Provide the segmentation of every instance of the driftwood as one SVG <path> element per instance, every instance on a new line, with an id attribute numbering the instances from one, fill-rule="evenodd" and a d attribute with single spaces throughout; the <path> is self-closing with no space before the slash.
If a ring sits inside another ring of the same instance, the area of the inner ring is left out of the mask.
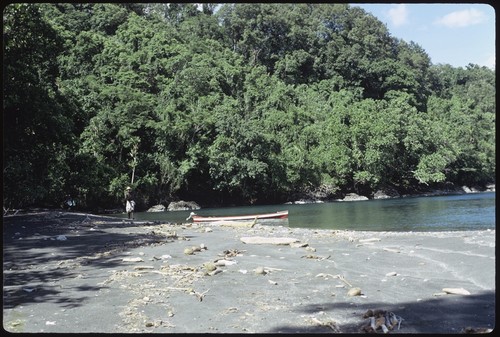
<path id="1" fill-rule="evenodd" d="M 471 293 L 463 288 L 444 288 L 441 290 L 447 294 L 468 295 L 471 295 L 469 294 Z"/>

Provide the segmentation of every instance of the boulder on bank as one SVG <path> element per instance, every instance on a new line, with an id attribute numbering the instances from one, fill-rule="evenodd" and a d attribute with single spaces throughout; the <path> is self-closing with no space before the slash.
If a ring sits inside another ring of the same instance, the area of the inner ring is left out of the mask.
<path id="1" fill-rule="evenodd" d="M 151 207 L 146 211 L 148 212 L 164 212 L 166 209 L 164 205 L 160 204 L 156 205 L 155 205 Z"/>
<path id="2" fill-rule="evenodd" d="M 301 199 L 300 200 L 287 202 L 284 204 L 305 204 L 320 203 L 324 203 L 324 201 L 320 200 L 314 200 L 306 199 L 308 200 Z"/>
<path id="3" fill-rule="evenodd" d="M 196 202 L 192 201 L 184 201 L 180 201 L 172 202 L 168 205 L 167 210 L 168 211 L 172 211 L 191 210 L 196 210 L 200 209 L 200 207 Z"/>
<path id="4" fill-rule="evenodd" d="M 365 196 L 361 196 L 355 193 L 350 193 L 346 195 L 342 201 L 353 201 L 370 200 Z"/>
<path id="5" fill-rule="evenodd" d="M 392 189 L 384 188 L 386 189 L 381 189 L 376 191 L 374 194 L 373 198 L 376 199 L 381 199 L 396 198 L 400 197 L 400 195 L 396 190 Z"/>

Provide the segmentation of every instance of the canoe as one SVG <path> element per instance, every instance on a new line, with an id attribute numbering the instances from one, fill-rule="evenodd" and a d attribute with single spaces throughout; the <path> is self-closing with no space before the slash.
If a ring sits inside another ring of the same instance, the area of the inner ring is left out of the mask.
<path id="1" fill-rule="evenodd" d="M 195 222 L 203 222 L 226 221 L 243 221 L 247 220 L 248 221 L 258 219 L 262 220 L 263 219 L 284 219 L 288 218 L 288 210 L 284 210 L 286 211 L 281 211 L 273 213 L 257 214 L 246 215 L 224 216 L 204 216 L 196 215 L 193 211 L 186 220 L 192 219 L 194 223 Z"/>

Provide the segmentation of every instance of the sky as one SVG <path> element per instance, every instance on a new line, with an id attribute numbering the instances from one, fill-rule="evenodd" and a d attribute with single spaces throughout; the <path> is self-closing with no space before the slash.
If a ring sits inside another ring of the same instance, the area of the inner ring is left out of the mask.
<path id="1" fill-rule="evenodd" d="M 423 3 L 419 4 L 407 3 L 372 3 L 368 4 L 352 3 L 351 6 L 357 6 L 372 14 L 386 25 L 391 36 L 402 39 L 408 42 L 412 41 L 422 47 L 430 57 L 432 64 L 449 64 L 455 67 L 465 67 L 470 63 L 495 69 L 495 19 L 495 9 L 488 4 L 472 3 Z"/>

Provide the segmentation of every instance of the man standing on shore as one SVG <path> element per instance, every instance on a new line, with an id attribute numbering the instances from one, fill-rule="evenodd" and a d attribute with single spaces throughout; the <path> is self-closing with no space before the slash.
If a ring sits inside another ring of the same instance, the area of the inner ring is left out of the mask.
<path id="1" fill-rule="evenodd" d="M 128 186 L 125 191 L 125 206 L 128 217 L 128 219 L 133 219 L 133 214 L 135 207 L 135 203 L 133 194 L 132 190 L 130 186 Z"/>

